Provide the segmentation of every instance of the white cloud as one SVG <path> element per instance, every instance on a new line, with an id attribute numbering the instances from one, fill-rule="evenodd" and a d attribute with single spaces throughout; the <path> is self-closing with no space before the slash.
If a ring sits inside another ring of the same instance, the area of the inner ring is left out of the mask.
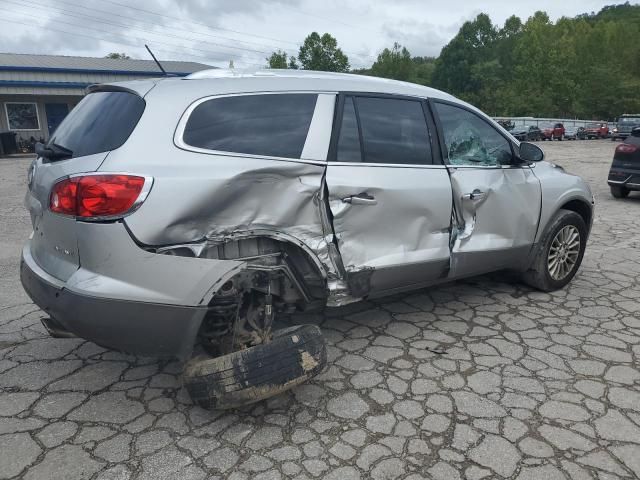
<path id="1" fill-rule="evenodd" d="M 123 51 L 140 59 L 148 56 L 142 44 L 149 43 L 161 58 L 193 60 L 223 66 L 232 58 L 237 66 L 253 67 L 264 64 L 267 54 L 278 47 L 295 54 L 299 45 L 311 31 L 328 32 L 335 36 L 354 67 L 368 66 L 374 61 L 378 52 L 397 41 L 407 47 L 413 55 L 437 55 L 442 47 L 454 36 L 463 22 L 473 18 L 482 11 L 489 14 L 494 23 L 501 24 L 514 13 L 524 20 L 538 10 L 546 10 L 552 19 L 598 10 L 611 1 L 588 0 L 559 2 L 555 0 L 523 0 L 516 2 L 485 0 L 480 8 L 477 2 L 468 0 L 450 0 L 446 2 L 429 0 L 396 0 L 392 3 L 378 0 L 276 0 L 267 2 L 256 0 L 143 0 L 134 3 L 127 0 L 4 0 L 2 19 L 10 21 L 0 21 L 0 48 L 7 52 L 102 56 L 111 51 Z"/>

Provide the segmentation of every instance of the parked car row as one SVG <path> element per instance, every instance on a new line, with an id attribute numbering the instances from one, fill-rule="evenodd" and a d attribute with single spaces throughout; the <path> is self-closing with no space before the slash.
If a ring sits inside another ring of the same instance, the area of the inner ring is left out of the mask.
<path id="1" fill-rule="evenodd" d="M 567 140 L 601 139 L 611 137 L 612 139 L 619 138 L 625 138 L 629 133 L 614 136 L 618 131 L 617 127 L 610 131 L 609 127 L 607 123 L 594 123 L 588 124 L 584 127 L 570 126 L 565 127 L 563 123 L 558 122 L 556 123 L 544 123 L 539 126 L 535 125 L 529 125 L 507 128 L 514 137 L 520 141 Z M 636 119 L 640 126 L 640 116 Z M 501 125 L 506 126 L 502 122 Z"/>

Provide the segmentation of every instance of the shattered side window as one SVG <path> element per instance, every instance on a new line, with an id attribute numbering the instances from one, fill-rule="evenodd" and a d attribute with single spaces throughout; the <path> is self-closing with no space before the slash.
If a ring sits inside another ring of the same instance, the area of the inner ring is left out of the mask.
<path id="1" fill-rule="evenodd" d="M 216 151 L 240 153 L 254 155 L 299 159 L 303 150 L 315 108 L 317 98 L 317 94 L 265 94 L 224 97 L 205 101 L 197 106 L 190 115 L 184 130 L 183 139 L 186 144 L 196 147 Z"/>
<path id="2" fill-rule="evenodd" d="M 464 109 L 451 105 L 435 102 L 436 108 L 442 126 L 449 165 L 496 166 L 509 164 L 513 158 L 510 144 L 496 129 L 476 115 Z"/>

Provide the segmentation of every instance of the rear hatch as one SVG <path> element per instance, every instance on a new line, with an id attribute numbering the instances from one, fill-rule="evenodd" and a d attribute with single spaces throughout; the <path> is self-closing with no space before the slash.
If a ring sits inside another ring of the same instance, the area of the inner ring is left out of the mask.
<path id="1" fill-rule="evenodd" d="M 73 217 L 52 213 L 49 208 L 52 187 L 60 180 L 76 174 L 96 171 L 111 151 L 123 145 L 136 126 L 145 108 L 145 103 L 139 92 L 115 86 L 96 87 L 68 114 L 47 143 L 47 157 L 40 156 L 32 163 L 29 173 L 29 186 L 25 201 L 30 213 L 34 231 L 31 243 L 31 253 L 39 266 L 52 276 L 65 281 L 77 270 L 80 264 L 76 233 L 76 221 Z M 145 92 L 154 86 L 151 82 L 146 82 L 149 86 Z"/>

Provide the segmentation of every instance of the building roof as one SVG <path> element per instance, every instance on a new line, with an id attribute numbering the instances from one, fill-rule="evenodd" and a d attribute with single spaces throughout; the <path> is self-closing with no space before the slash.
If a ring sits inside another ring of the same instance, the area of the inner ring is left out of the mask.
<path id="1" fill-rule="evenodd" d="M 70 56 L 0 53 L 0 70 L 36 71 L 45 72 L 77 72 L 134 74 L 159 76 L 159 69 L 153 60 L 123 59 L 118 59 Z M 184 75 L 213 67 L 201 63 L 181 61 L 167 61 L 160 59 L 163 66 L 168 73 L 179 75 Z"/>

